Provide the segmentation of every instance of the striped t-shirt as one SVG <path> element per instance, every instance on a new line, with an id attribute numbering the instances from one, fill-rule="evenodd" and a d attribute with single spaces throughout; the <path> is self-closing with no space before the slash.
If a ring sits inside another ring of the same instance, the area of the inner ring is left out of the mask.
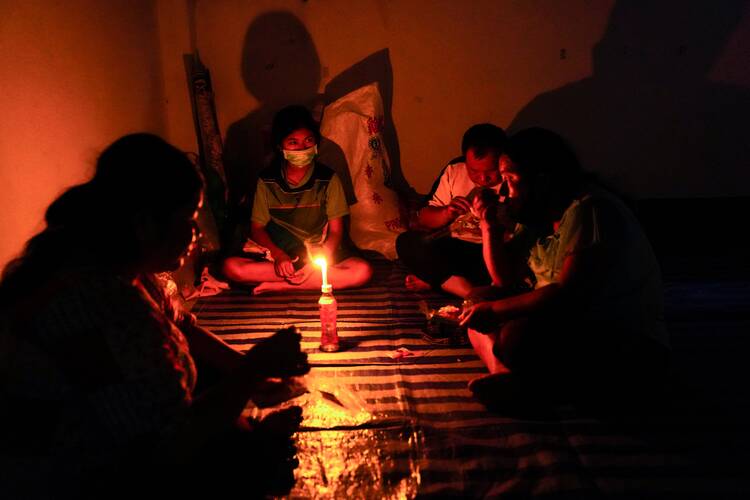
<path id="1" fill-rule="evenodd" d="M 306 243 L 317 244 L 322 242 L 327 221 L 348 215 L 349 211 L 341 181 L 332 169 L 320 163 L 315 163 L 297 185 L 292 185 L 287 182 L 281 165 L 273 165 L 260 173 L 252 211 L 251 220 L 264 226 L 274 243 L 289 254 Z"/>

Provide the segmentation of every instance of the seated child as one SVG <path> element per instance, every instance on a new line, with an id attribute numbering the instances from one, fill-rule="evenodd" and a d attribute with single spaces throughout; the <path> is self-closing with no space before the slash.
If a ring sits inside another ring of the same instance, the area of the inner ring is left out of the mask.
<path id="1" fill-rule="evenodd" d="M 320 135 L 318 126 L 306 108 L 296 105 L 284 108 L 275 115 L 272 126 L 272 137 L 276 151 L 271 165 L 260 173 L 251 216 L 251 237 L 258 244 L 267 248 L 273 261 L 259 261 L 244 257 L 229 257 L 224 261 L 223 272 L 228 279 L 242 283 L 257 284 L 252 293 L 256 294 L 293 289 L 315 289 L 321 287 L 321 273 L 311 261 L 320 256 L 327 258 L 329 282 L 337 289 L 362 286 L 370 280 L 372 273 L 371 265 L 362 258 L 346 243 L 344 218 L 349 212 L 341 182 L 333 170 L 315 161 Z"/>

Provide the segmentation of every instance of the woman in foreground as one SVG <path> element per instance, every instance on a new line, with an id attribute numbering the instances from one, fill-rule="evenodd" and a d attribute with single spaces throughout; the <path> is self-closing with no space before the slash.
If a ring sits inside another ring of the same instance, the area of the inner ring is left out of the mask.
<path id="1" fill-rule="evenodd" d="M 243 468 L 247 491 L 261 493 L 277 490 L 279 480 L 289 483 L 294 451 L 288 439 L 302 420 L 298 407 L 275 414 L 254 426 L 240 415 L 247 402 L 268 385 L 268 378 L 282 379 L 306 373 L 309 367 L 295 330 L 282 330 L 243 355 L 195 324 L 193 316 L 172 310 L 155 283 L 154 273 L 177 269 L 196 239 L 196 213 L 202 201 L 203 180 L 196 169 L 183 153 L 154 135 L 136 133 L 117 140 L 100 154 L 92 180 L 63 192 L 46 210 L 47 227 L 28 242 L 21 256 L 6 266 L 0 285 L 0 406 L 2 413 L 0 465 L 7 483 L 2 486 L 9 498 L 74 498 L 123 496 L 147 482 L 149 490 L 192 491 L 203 488 L 219 493 L 227 482 L 214 473 Z M 221 373 L 220 380 L 198 395 L 194 390 L 197 379 L 196 361 Z"/>

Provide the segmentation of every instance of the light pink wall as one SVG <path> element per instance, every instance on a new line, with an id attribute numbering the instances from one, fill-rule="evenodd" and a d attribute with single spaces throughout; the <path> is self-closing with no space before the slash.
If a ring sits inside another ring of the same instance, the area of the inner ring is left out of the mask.
<path id="1" fill-rule="evenodd" d="M 50 201 L 70 185 L 82 181 L 89 175 L 98 152 L 109 143 L 125 133 L 142 130 L 165 134 L 166 130 L 163 114 L 163 86 L 158 41 L 158 31 L 153 0 L 99 0 L 45 1 L 19 0 L 0 3 L 0 52 L 3 56 L 0 72 L 0 111 L 0 185 L 3 191 L 0 200 L 0 265 L 16 254 L 26 240 L 43 227 L 43 214 Z"/>

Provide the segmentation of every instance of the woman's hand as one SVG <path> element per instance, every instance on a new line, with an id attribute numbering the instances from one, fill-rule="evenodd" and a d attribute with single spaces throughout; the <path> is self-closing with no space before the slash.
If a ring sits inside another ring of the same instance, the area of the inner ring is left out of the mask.
<path id="1" fill-rule="evenodd" d="M 293 263 L 300 257 L 296 257 L 293 261 L 285 252 L 281 252 L 274 256 L 274 268 L 276 275 L 282 278 L 287 279 L 291 277 L 295 272 Z"/>
<path id="2" fill-rule="evenodd" d="M 477 214 L 482 224 L 494 230 L 511 230 L 515 227 L 516 223 L 511 216 L 509 206 L 500 202 L 498 195 L 494 191 L 487 189 L 483 189 L 474 199 L 472 206 L 473 211 Z"/>
<path id="3" fill-rule="evenodd" d="M 272 378 L 284 378 L 306 374 L 310 369 L 307 359 L 307 354 L 301 351 L 301 336 L 295 327 L 290 327 L 278 331 L 270 337 L 263 340 L 245 354 L 245 362 L 253 368 L 255 373 L 263 379 Z"/>
<path id="4" fill-rule="evenodd" d="M 478 195 L 474 197 L 472 204 L 472 210 L 482 222 L 493 223 L 494 219 L 493 215 L 499 202 L 496 194 L 491 189 L 483 189 Z"/>
<path id="5" fill-rule="evenodd" d="M 299 285 L 307 281 L 310 277 L 316 270 L 314 265 L 308 262 L 301 268 L 292 274 L 287 280 L 290 284 Z"/>
<path id="6" fill-rule="evenodd" d="M 499 316 L 495 310 L 495 302 L 481 302 L 464 309 L 459 317 L 460 325 L 482 332 L 488 333 L 497 331 L 500 326 L 500 321 Z"/>

